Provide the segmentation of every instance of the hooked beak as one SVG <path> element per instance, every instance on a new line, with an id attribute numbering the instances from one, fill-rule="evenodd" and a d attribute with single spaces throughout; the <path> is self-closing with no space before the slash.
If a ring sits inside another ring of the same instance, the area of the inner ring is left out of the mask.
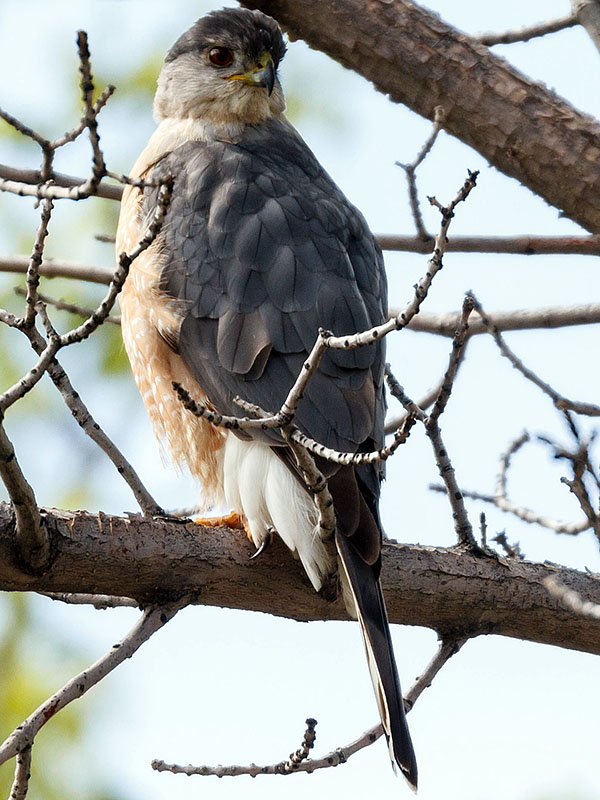
<path id="1" fill-rule="evenodd" d="M 270 97 L 273 90 L 275 81 L 275 71 L 272 59 L 269 57 L 265 66 L 252 73 L 252 82 L 256 85 L 266 88 Z"/>
<path id="2" fill-rule="evenodd" d="M 270 96 L 273 90 L 276 77 L 274 64 L 271 56 L 266 54 L 256 68 L 245 73 L 229 76 L 226 80 L 240 80 L 244 82 L 249 83 L 255 86 L 266 88 L 269 96 Z"/>

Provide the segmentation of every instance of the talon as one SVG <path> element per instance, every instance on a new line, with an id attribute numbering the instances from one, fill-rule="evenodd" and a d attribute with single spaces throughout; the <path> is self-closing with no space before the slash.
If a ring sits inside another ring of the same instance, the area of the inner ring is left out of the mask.
<path id="1" fill-rule="evenodd" d="M 250 560 L 254 559 L 260 555 L 268 546 L 271 542 L 272 538 L 272 533 L 268 530 L 266 537 L 256 551 L 250 556 Z"/>

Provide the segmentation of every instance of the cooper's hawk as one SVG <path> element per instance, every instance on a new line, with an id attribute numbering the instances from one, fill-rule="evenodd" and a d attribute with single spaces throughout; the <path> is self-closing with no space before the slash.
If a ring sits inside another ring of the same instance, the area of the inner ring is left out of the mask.
<path id="1" fill-rule="evenodd" d="M 167 55 L 160 75 L 154 106 L 158 127 L 130 174 L 154 182 L 170 174 L 174 179 L 172 200 L 158 240 L 134 262 L 121 297 L 124 341 L 138 385 L 157 434 L 165 440 L 175 460 L 183 463 L 203 482 L 206 504 L 224 503 L 241 517 L 254 544 L 260 548 L 274 530 L 299 557 L 317 592 L 331 574 L 338 574 L 349 612 L 360 619 L 377 700 L 392 759 L 415 788 L 418 771 L 407 726 L 380 581 L 382 531 L 378 513 L 382 465 L 343 466 L 320 460 L 334 503 L 337 528 L 334 548 L 317 536 L 317 513 L 291 452 L 277 430 L 228 432 L 190 414 L 175 395 L 171 382 L 178 382 L 194 397 L 225 415 L 245 415 L 233 398 L 239 396 L 271 412 L 279 409 L 314 344 L 320 326 L 340 335 L 367 329 L 387 319 L 387 292 L 382 257 L 362 215 L 349 203 L 284 116 L 285 102 L 276 72 L 286 48 L 275 20 L 257 11 L 226 9 L 204 16 L 178 39 Z M 328 351 L 308 385 L 294 421 L 308 436 L 336 450 L 359 452 L 382 447 L 384 435 L 384 343 L 378 342 L 358 349 Z M 131 250 L 157 207 L 157 188 L 125 188 L 117 238 L 118 251 Z"/>

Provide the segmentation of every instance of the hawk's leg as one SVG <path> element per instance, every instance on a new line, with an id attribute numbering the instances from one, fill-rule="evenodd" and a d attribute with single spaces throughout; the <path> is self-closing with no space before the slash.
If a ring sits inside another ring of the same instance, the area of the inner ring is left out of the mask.
<path id="1" fill-rule="evenodd" d="M 242 515 L 236 512 L 232 512 L 226 515 L 213 517 L 200 517 L 193 520 L 196 524 L 206 527 L 216 527 L 223 526 L 246 531 L 248 538 L 252 539 L 246 518 Z"/>
<path id="2" fill-rule="evenodd" d="M 248 521 L 245 516 L 236 512 L 232 512 L 223 516 L 194 518 L 193 522 L 204 527 L 216 527 L 223 526 L 241 530 L 243 529 L 250 540 L 255 544 L 249 525 Z M 250 558 L 253 559 L 260 555 L 268 546 L 271 542 L 273 534 L 277 531 L 271 528 L 267 532 L 265 537 Z"/>

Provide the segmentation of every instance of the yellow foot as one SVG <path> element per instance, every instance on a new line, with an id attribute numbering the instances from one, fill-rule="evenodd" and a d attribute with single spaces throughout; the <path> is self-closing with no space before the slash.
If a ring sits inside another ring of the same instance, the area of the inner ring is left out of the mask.
<path id="1" fill-rule="evenodd" d="M 249 528 L 245 517 L 235 512 L 233 512 L 227 515 L 214 517 L 205 517 L 195 518 L 193 521 L 197 524 L 206 527 L 216 527 L 223 526 L 243 530 L 245 531 L 249 539 L 252 540 Z"/>

